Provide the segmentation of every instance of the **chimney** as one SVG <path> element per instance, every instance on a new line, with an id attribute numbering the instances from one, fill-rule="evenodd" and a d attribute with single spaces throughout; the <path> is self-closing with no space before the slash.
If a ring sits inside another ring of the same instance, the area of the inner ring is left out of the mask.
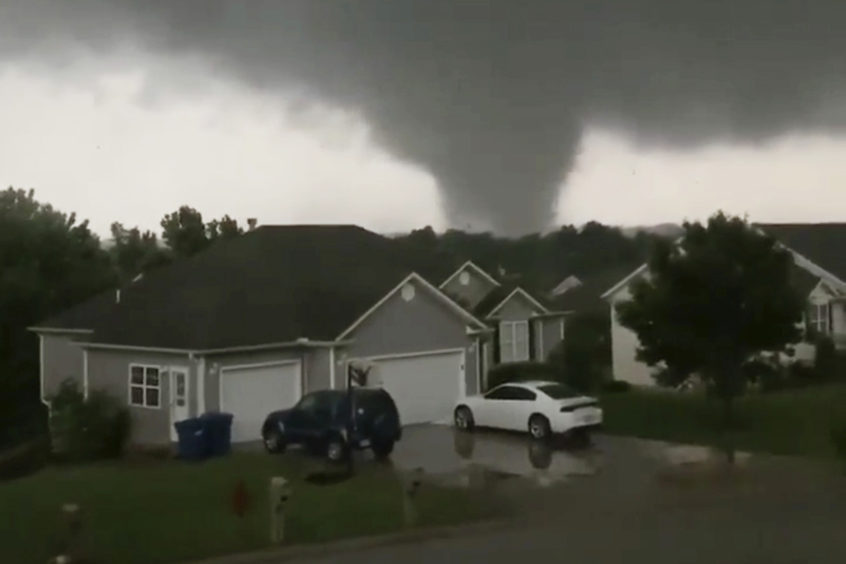
<path id="1" fill-rule="evenodd" d="M 248 227 L 248 231 L 252 231 L 256 228 L 257 220 L 256 218 L 249 218 L 247 219 Z"/>

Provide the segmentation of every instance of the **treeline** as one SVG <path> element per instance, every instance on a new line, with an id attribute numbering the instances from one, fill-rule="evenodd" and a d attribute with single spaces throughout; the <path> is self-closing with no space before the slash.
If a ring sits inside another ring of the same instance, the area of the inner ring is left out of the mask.
<path id="1" fill-rule="evenodd" d="M 39 359 L 37 338 L 27 328 L 105 289 L 128 283 L 138 275 L 201 251 L 217 241 L 239 236 L 246 229 L 228 215 L 208 221 L 194 208 L 184 206 L 162 217 L 160 234 L 116 223 L 111 224 L 111 245 L 105 245 L 90 229 L 87 221 L 79 222 L 74 214 L 67 214 L 35 199 L 34 192 L 10 188 L 0 193 L 0 449 L 24 428 L 15 423 L 39 405 Z M 428 268 L 427 273 L 438 281 L 470 257 L 489 272 L 522 273 L 526 283 L 536 289 L 550 289 L 564 276 L 575 273 L 584 276 L 612 265 L 636 263 L 645 257 L 652 236 L 643 234 L 629 239 L 618 229 L 592 222 L 581 228 L 565 226 L 551 233 L 512 239 L 452 230 L 439 234 L 427 227 L 396 238 Z"/>

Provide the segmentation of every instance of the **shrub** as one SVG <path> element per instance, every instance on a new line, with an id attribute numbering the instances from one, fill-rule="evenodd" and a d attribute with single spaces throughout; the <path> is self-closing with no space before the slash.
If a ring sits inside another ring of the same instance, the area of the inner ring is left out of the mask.
<path id="1" fill-rule="evenodd" d="M 815 342 L 814 373 L 815 379 L 823 381 L 832 379 L 835 375 L 837 368 L 837 354 L 833 340 L 828 336 L 819 336 Z"/>
<path id="2" fill-rule="evenodd" d="M 557 379 L 553 368 L 548 363 L 530 362 L 517 362 L 496 365 L 489 370 L 488 375 L 487 384 L 489 389 L 493 388 L 503 383 L 508 382 L 521 381 L 537 379 L 549 380 L 550 379 Z"/>
<path id="3" fill-rule="evenodd" d="M 566 338 L 549 353 L 548 361 L 553 367 L 556 378 L 578 391 L 587 392 L 597 389 L 607 377 L 611 362 L 609 332 L 610 334 L 610 320 L 608 315 L 590 312 L 577 314 L 568 318 Z"/>
<path id="4" fill-rule="evenodd" d="M 831 425 L 830 435 L 833 445 L 838 456 L 846 461 L 846 418 L 841 418 Z"/>
<path id="5" fill-rule="evenodd" d="M 622 393 L 631 390 L 631 385 L 629 382 L 622 380 L 610 380 L 602 383 L 600 390 L 605 393 Z"/>
<path id="6" fill-rule="evenodd" d="M 129 411 L 114 398 L 103 391 L 95 390 L 89 393 L 89 397 L 85 399 L 76 382 L 70 379 L 63 382 L 52 402 L 51 433 L 53 441 L 54 453 L 69 461 L 81 461 L 121 457 L 130 434 L 131 422 Z"/>

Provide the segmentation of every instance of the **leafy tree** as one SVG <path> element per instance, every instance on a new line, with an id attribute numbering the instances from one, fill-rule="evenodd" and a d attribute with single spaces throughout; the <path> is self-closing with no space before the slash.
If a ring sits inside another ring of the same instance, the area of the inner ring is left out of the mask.
<path id="1" fill-rule="evenodd" d="M 121 223 L 116 222 L 111 225 L 111 232 L 114 244 L 109 250 L 115 265 L 121 283 L 127 283 L 138 275 L 151 269 L 168 263 L 170 259 L 165 249 L 161 248 L 156 235 L 149 231 L 142 232 L 136 227 L 129 229 L 125 228 Z"/>
<path id="2" fill-rule="evenodd" d="M 214 242 L 239 236 L 244 232 L 236 220 L 227 215 L 219 220 L 213 220 L 206 224 L 200 212 L 190 206 L 181 206 L 178 210 L 165 215 L 160 223 L 163 230 L 162 237 L 168 246 L 176 257 L 186 257 L 191 256 L 205 249 Z"/>
<path id="3" fill-rule="evenodd" d="M 164 216 L 160 223 L 163 230 L 162 236 L 167 245 L 177 257 L 188 257 L 206 248 L 209 243 L 205 225 L 201 213 L 192 207 L 182 205 L 178 210 Z"/>
<path id="4" fill-rule="evenodd" d="M 685 222 L 683 238 L 678 246 L 667 242 L 655 246 L 648 263 L 648 275 L 631 284 L 631 300 L 618 303 L 616 310 L 620 323 L 636 332 L 640 341 L 637 357 L 649 365 L 662 367 L 660 384 L 671 385 L 697 373 L 724 402 L 727 424 L 732 420 L 732 399 L 742 391 L 749 377 L 742 365 L 762 352 L 786 351 L 801 338 L 800 324 L 803 312 L 803 299 L 791 284 L 792 255 L 779 247 L 774 239 L 752 228 L 745 220 L 719 213 L 709 218 L 707 225 Z"/>
<path id="5" fill-rule="evenodd" d="M 39 415 L 38 340 L 27 328 L 65 309 L 114 284 L 114 273 L 108 253 L 102 250 L 98 238 L 89 230 L 87 222 L 77 223 L 75 215 L 62 213 L 36 200 L 33 192 L 10 188 L 0 193 L 0 442 L 12 442 L 23 437 L 13 436 L 21 427 L 29 425 L 31 416 Z M 19 421 L 22 413 L 27 419 L 26 424 Z"/>

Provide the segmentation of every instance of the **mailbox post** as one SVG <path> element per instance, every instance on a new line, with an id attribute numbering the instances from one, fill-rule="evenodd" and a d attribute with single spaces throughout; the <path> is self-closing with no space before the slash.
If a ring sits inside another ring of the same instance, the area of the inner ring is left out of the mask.
<path id="1" fill-rule="evenodd" d="M 274 545 L 285 541 L 285 514 L 287 505 L 291 495 L 290 484 L 284 477 L 276 476 L 270 479 L 269 493 L 271 525 L 270 539 Z"/>
<path id="2" fill-rule="evenodd" d="M 417 468 L 404 476 L 403 484 L 403 507 L 404 525 L 407 527 L 412 527 L 416 525 L 418 520 L 418 516 L 416 502 L 416 498 L 419 489 L 422 483 L 423 473 L 423 468 Z"/>

